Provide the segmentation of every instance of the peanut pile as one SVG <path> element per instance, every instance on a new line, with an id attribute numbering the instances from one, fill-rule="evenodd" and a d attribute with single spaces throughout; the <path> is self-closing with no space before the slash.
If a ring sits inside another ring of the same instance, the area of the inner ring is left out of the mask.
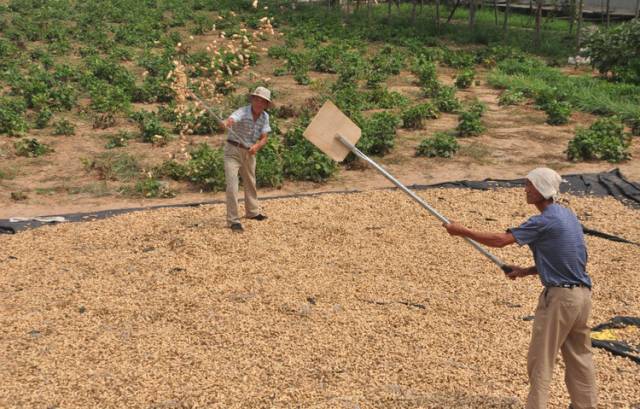
<path id="1" fill-rule="evenodd" d="M 439 222 L 397 190 L 262 201 L 269 219 L 262 222 L 246 220 L 244 234 L 235 234 L 225 227 L 225 205 L 137 212 L 94 222 L 55 225 L 0 238 L 0 363 L 0 408 L 237 408 L 383 408 L 522 408 L 527 393 L 526 358 L 532 322 L 524 319 L 533 314 L 541 286 L 537 276 L 511 281 L 496 267 L 460 239 L 448 236 Z M 591 325 L 595 326 L 617 315 L 640 316 L 640 277 L 637 272 L 638 247 L 587 236 L 589 271 L 594 283 Z M 522 189 L 502 189 L 488 192 L 440 189 L 418 192 L 427 201 L 449 218 L 483 230 L 500 231 L 519 224 L 537 211 L 525 203 Z M 640 404 L 640 371 L 634 362 L 594 348 L 601 408 L 633 408 Z M 567 196 L 563 202 L 604 231 L 615 226 L 618 234 L 631 239 L 639 236 L 638 212 L 613 200 Z M 559 356 L 551 388 L 550 408 L 567 408 L 569 400 L 563 381 L 563 363 Z M 506 262 L 526 266 L 533 264 L 529 249 L 510 246 L 493 251 Z"/>

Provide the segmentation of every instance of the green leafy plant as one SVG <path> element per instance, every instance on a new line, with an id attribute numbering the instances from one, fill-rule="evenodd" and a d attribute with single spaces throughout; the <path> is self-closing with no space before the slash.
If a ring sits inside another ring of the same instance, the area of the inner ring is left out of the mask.
<path id="1" fill-rule="evenodd" d="M 65 119 L 62 119 L 54 123 L 54 128 L 53 135 L 61 135 L 68 136 L 75 135 L 75 131 L 76 129 L 74 124 L 69 121 Z"/>
<path id="2" fill-rule="evenodd" d="M 500 106 L 518 105 L 524 102 L 525 98 L 524 94 L 519 91 L 509 90 L 505 90 L 500 94 L 498 102 Z"/>
<path id="3" fill-rule="evenodd" d="M 568 102 L 564 101 L 552 101 L 548 103 L 543 108 L 547 115 L 547 123 L 551 125 L 560 125 L 568 123 L 572 111 L 571 106 Z"/>
<path id="4" fill-rule="evenodd" d="M 424 119 L 434 119 L 438 118 L 439 114 L 436 108 L 431 103 L 422 103 L 409 107 L 402 111 L 401 116 L 403 128 L 412 129 L 420 129 L 424 127 Z"/>
<path id="5" fill-rule="evenodd" d="M 640 84 L 640 49 L 637 44 L 640 44 L 640 20 L 636 19 L 628 22 L 622 23 L 609 28 L 603 27 L 587 36 L 584 46 L 584 50 L 583 54 L 591 59 L 591 64 L 603 74 L 611 73 L 614 77 L 623 81 Z"/>
<path id="6" fill-rule="evenodd" d="M 337 164 L 308 141 L 302 135 L 306 126 L 306 123 L 298 123 L 285 134 L 284 140 L 285 144 L 283 154 L 283 170 L 286 177 L 295 180 L 306 180 L 316 182 L 323 182 L 330 178 L 337 170 Z"/>
<path id="7" fill-rule="evenodd" d="M 375 113 L 369 118 L 364 120 L 364 124 L 361 126 L 362 130 L 362 135 L 356 146 L 364 153 L 368 155 L 383 155 L 389 152 L 393 147 L 395 143 L 396 131 L 400 123 L 400 119 L 392 113 L 384 111 Z"/>
<path id="8" fill-rule="evenodd" d="M 631 129 L 631 134 L 634 136 L 640 136 L 640 113 L 638 113 L 630 118 L 628 121 Z"/>
<path id="9" fill-rule="evenodd" d="M 469 88 L 472 84 L 474 80 L 475 76 L 475 70 L 467 68 L 459 72 L 456 78 L 455 84 L 458 88 L 462 89 Z"/>
<path id="10" fill-rule="evenodd" d="M 16 151 L 16 155 L 20 156 L 29 157 L 35 157 L 44 155 L 54 151 L 51 147 L 43 143 L 40 143 L 37 139 L 33 138 L 22 138 L 14 143 L 14 147 Z"/>
<path id="11" fill-rule="evenodd" d="M 436 95 L 441 86 L 437 77 L 436 66 L 434 62 L 426 59 L 422 56 L 418 58 L 414 63 L 412 71 L 418 78 L 420 86 L 427 97 L 431 97 Z"/>
<path id="12" fill-rule="evenodd" d="M 164 145 L 168 141 L 169 133 L 167 129 L 163 127 L 156 112 L 140 111 L 133 114 L 132 117 L 137 123 L 139 128 L 142 141 L 148 143 L 152 143 L 158 145 Z"/>
<path id="13" fill-rule="evenodd" d="M 23 99 L 19 98 L 14 98 L 4 97 L 0 99 L 0 133 L 5 133 L 11 136 L 17 136 L 21 135 L 28 130 L 28 126 L 23 116 L 26 109 L 26 105 Z"/>
<path id="14" fill-rule="evenodd" d="M 433 101 L 440 112 L 445 112 L 449 113 L 458 111 L 461 107 L 460 101 L 456 98 L 455 94 L 456 90 L 455 87 L 444 86 L 439 88 L 439 89 L 433 100 Z"/>
<path id="15" fill-rule="evenodd" d="M 40 129 L 44 129 L 48 124 L 53 115 L 53 114 L 49 109 L 45 108 L 43 108 L 36 114 L 35 125 L 36 128 Z"/>
<path id="16" fill-rule="evenodd" d="M 416 156 L 439 157 L 451 158 L 459 150 L 460 146 L 455 136 L 445 132 L 436 132 L 433 136 L 423 139 L 416 150 Z"/>
<path id="17" fill-rule="evenodd" d="M 256 184 L 260 187 L 278 187 L 282 186 L 284 177 L 282 153 L 282 146 L 277 135 L 270 135 L 266 145 L 257 153 L 256 162 Z"/>
<path id="18" fill-rule="evenodd" d="M 574 161 L 597 159 L 598 160 L 606 160 L 614 163 L 629 159 L 630 155 L 628 151 L 631 141 L 630 135 L 624 133 L 624 126 L 618 117 L 610 117 L 599 119 L 587 129 L 583 128 L 578 128 L 574 138 L 569 142 L 567 152 L 568 159 Z"/>
<path id="19" fill-rule="evenodd" d="M 127 146 L 130 139 L 133 139 L 133 135 L 129 132 L 125 131 L 119 131 L 117 134 L 108 136 L 107 144 L 106 142 L 105 147 L 107 149 L 111 149 L 123 147 Z"/>
<path id="20" fill-rule="evenodd" d="M 123 195 L 128 196 L 150 198 L 168 198 L 175 197 L 176 193 L 168 187 L 166 183 L 151 177 L 152 178 L 147 178 L 137 181 L 133 187 L 129 186 L 124 186 L 119 190 Z"/>
<path id="21" fill-rule="evenodd" d="M 393 91 L 390 92 L 386 87 L 376 87 L 368 92 L 366 96 L 366 101 L 370 109 L 391 109 L 405 106 L 409 103 L 409 99 L 405 96 L 397 92 Z"/>
<path id="22" fill-rule="evenodd" d="M 163 162 L 162 164 L 156 167 L 152 170 L 152 174 L 157 177 L 168 177 L 174 180 L 183 180 L 187 178 L 187 167 L 183 164 L 172 159 Z"/>
<path id="23" fill-rule="evenodd" d="M 85 158 L 81 159 L 85 169 L 88 172 L 93 172 L 97 173 L 98 178 L 102 180 L 117 180 L 128 181 L 133 179 L 140 174 L 141 168 L 137 159 L 132 155 L 125 153 L 117 153 L 109 151 L 98 154 L 91 159 Z"/>
<path id="24" fill-rule="evenodd" d="M 486 108 L 482 103 L 475 103 L 470 106 L 468 110 L 460 112 L 459 117 L 459 122 L 456 129 L 459 137 L 477 136 L 486 130 L 486 128 L 483 124 L 481 118 Z"/>
<path id="25" fill-rule="evenodd" d="M 201 143 L 194 148 L 190 153 L 191 159 L 185 165 L 185 173 L 187 179 L 196 185 L 206 190 L 213 191 L 217 191 L 224 190 L 226 186 L 225 182 L 224 167 L 224 154 L 221 148 L 214 149 L 205 143 Z"/>

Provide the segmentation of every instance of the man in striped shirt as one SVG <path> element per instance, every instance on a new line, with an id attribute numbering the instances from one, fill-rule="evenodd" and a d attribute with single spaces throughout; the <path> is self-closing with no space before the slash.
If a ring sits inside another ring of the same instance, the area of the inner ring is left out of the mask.
<path id="1" fill-rule="evenodd" d="M 242 179 L 244 187 L 245 207 L 246 218 L 261 221 L 268 217 L 261 213 L 257 197 L 256 179 L 255 174 L 257 152 L 266 145 L 268 134 L 271 131 L 268 114 L 265 110 L 271 105 L 271 94 L 269 90 L 263 87 L 257 87 L 250 97 L 250 105 L 241 108 L 232 113 L 223 123 L 224 127 L 228 130 L 227 142 L 224 149 L 224 165 L 226 184 L 227 223 L 233 232 L 242 232 L 243 228 L 238 213 L 238 173 Z"/>
<path id="2" fill-rule="evenodd" d="M 508 229 L 506 233 L 493 233 L 474 231 L 456 222 L 443 225 L 450 234 L 467 237 L 490 247 L 502 247 L 515 243 L 529 246 L 533 254 L 535 265 L 528 268 L 511 266 L 512 272 L 506 275 L 512 279 L 538 274 L 544 289 L 539 297 L 534 319 L 532 336 L 528 354 L 527 365 L 530 386 L 526 409 L 541 409 L 547 406 L 550 385 L 557 353 L 561 351 L 566 366 L 565 381 L 571 400 L 570 408 L 577 409 L 597 408 L 597 394 L 588 320 L 591 308 L 591 292 L 592 282 L 586 271 L 587 253 L 581 224 L 573 212 L 555 202 L 562 179 L 556 172 L 548 168 L 536 168 L 526 176 L 525 189 L 527 203 L 534 205 L 541 213 L 532 217 L 518 227 Z"/>

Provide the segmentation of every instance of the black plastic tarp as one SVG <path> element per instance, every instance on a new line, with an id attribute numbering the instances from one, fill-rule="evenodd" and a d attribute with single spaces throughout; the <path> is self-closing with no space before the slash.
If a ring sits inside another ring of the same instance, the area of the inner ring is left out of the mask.
<path id="1" fill-rule="evenodd" d="M 626 180 L 618 169 L 603 173 L 567 175 L 562 177 L 568 182 L 561 185 L 561 192 L 579 195 L 612 196 L 628 206 L 640 209 L 640 184 Z M 489 190 L 501 187 L 519 187 L 524 186 L 524 179 L 506 180 L 486 179 L 481 181 L 460 181 L 448 182 L 430 185 L 413 185 L 408 187 L 414 190 L 421 190 L 437 188 L 465 188 L 481 190 Z M 69 222 L 78 222 L 102 219 L 126 213 L 145 210 L 164 208 L 195 207 L 202 205 L 224 203 L 221 201 L 206 201 L 204 202 L 136 208 L 131 208 L 101 211 L 95 212 L 59 215 Z M 46 221 L 47 218 L 56 216 L 46 216 L 41 218 L 35 218 L 25 221 L 12 222 L 8 219 L 0 219 L 0 233 L 12 234 L 24 230 L 54 223 Z M 265 198 L 265 200 L 275 200 L 284 198 L 312 196 L 335 193 L 358 193 L 357 189 L 346 191 L 334 191 L 319 193 L 300 194 Z M 628 240 L 586 228 L 585 233 L 616 241 L 630 243 Z"/>
<path id="2" fill-rule="evenodd" d="M 640 345 L 632 345 L 622 340 L 604 340 L 592 338 L 592 346 L 605 349 L 615 355 L 628 358 L 640 364 Z M 609 321 L 592 328 L 592 334 L 609 329 L 618 329 L 633 326 L 640 328 L 640 318 L 624 316 L 616 316 Z"/>

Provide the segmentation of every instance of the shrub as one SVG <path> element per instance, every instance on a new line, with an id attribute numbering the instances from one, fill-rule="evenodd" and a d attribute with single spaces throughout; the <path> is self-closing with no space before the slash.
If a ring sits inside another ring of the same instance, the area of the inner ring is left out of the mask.
<path id="1" fill-rule="evenodd" d="M 416 151 L 416 156 L 439 157 L 451 158 L 458 151 L 460 146 L 455 136 L 444 132 L 436 132 L 433 136 L 422 140 Z"/>
<path id="2" fill-rule="evenodd" d="M 599 119 L 587 129 L 581 128 L 577 128 L 575 137 L 569 142 L 567 152 L 568 159 L 575 161 L 595 159 L 602 160 L 606 160 L 613 163 L 622 161 L 630 158 L 628 151 L 631 141 L 630 136 L 624 133 L 624 127 L 619 118 L 614 117 Z"/>
<path id="3" fill-rule="evenodd" d="M 186 178 L 193 183 L 206 190 L 213 191 L 217 191 L 224 190 L 226 186 L 225 182 L 224 167 L 224 156 L 222 148 L 214 149 L 205 143 L 201 143 L 194 148 L 190 153 L 191 159 L 185 164 Z"/>
<path id="4" fill-rule="evenodd" d="M 141 138 L 143 142 L 161 145 L 165 144 L 169 135 L 168 131 L 162 125 L 156 112 L 140 111 L 133 114 L 132 117 L 138 124 L 140 130 Z"/>
<path id="5" fill-rule="evenodd" d="M 370 155 L 383 155 L 389 152 L 394 146 L 397 128 L 400 124 L 399 118 L 388 112 L 378 112 L 373 114 L 370 118 L 364 120 L 362 127 L 362 135 L 356 146 L 365 154 Z"/>
<path id="6" fill-rule="evenodd" d="M 554 87 L 546 87 L 539 90 L 535 93 L 535 100 L 536 104 L 540 109 L 544 109 L 548 105 L 560 101 L 568 101 L 568 96 L 567 92 L 561 89 Z"/>
<path id="7" fill-rule="evenodd" d="M 473 82 L 475 77 L 475 71 L 472 69 L 464 69 L 457 75 L 455 83 L 456 87 L 462 89 L 469 88 Z"/>
<path id="8" fill-rule="evenodd" d="M 0 99 L 0 133 L 5 133 L 11 136 L 19 136 L 28 130 L 28 127 L 23 115 L 26 109 L 26 104 L 22 98 L 10 98 L 6 97 Z"/>
<path id="9" fill-rule="evenodd" d="M 62 119 L 54 123 L 54 129 L 53 134 L 56 135 L 61 135 L 68 136 L 75 135 L 75 125 L 73 124 L 69 121 L 65 119 Z"/>
<path id="10" fill-rule="evenodd" d="M 185 165 L 178 162 L 174 160 L 168 160 L 153 169 L 152 174 L 158 177 L 168 177 L 174 180 L 181 180 L 186 179 L 187 175 L 187 169 Z"/>
<path id="11" fill-rule="evenodd" d="M 631 128 L 631 134 L 634 136 L 640 136 L 640 113 L 628 120 L 629 124 Z"/>
<path id="12" fill-rule="evenodd" d="M 337 171 L 337 164 L 303 137 L 303 133 L 305 128 L 303 123 L 300 123 L 285 134 L 285 147 L 283 153 L 283 170 L 286 177 L 295 180 L 306 180 L 316 182 L 323 182 L 332 176 Z"/>
<path id="13" fill-rule="evenodd" d="M 456 89 L 454 87 L 442 86 L 438 91 L 434 98 L 434 102 L 439 111 L 448 113 L 455 112 L 461 108 L 461 104 L 455 96 Z"/>
<path id="14" fill-rule="evenodd" d="M 194 106 L 191 106 L 186 109 L 176 114 L 174 119 L 175 125 L 174 131 L 177 133 L 186 133 L 200 135 L 204 135 L 215 134 L 223 130 L 219 122 L 213 114 L 207 110 L 201 110 Z M 171 118 L 167 115 L 167 111 L 161 111 L 159 117 L 163 116 L 170 120 Z M 162 135 L 165 137 L 168 135 Z"/>
<path id="15" fill-rule="evenodd" d="M 45 128 L 48 124 L 49 120 L 52 118 L 53 114 L 48 108 L 43 108 L 37 113 L 35 121 L 35 126 L 37 129 L 41 129 Z"/>
<path id="16" fill-rule="evenodd" d="M 418 58 L 415 63 L 412 71 L 418 78 L 419 84 L 423 89 L 428 96 L 434 95 L 440 85 L 437 78 L 436 67 L 435 63 L 431 61 L 426 60 L 422 58 Z"/>
<path id="17" fill-rule="evenodd" d="M 519 91 L 513 90 L 504 90 L 499 97 L 499 102 L 498 102 L 500 106 L 514 105 L 518 105 L 524 102 L 525 97 L 523 93 Z"/>
<path id="18" fill-rule="evenodd" d="M 640 46 L 640 20 L 636 19 L 628 22 L 617 25 L 609 29 L 603 27 L 589 35 L 584 44 L 585 49 L 584 55 L 591 58 L 591 64 L 603 74 L 612 73 L 614 77 L 623 81 L 640 84 Z"/>
<path id="19" fill-rule="evenodd" d="M 424 127 L 424 119 L 436 119 L 438 116 L 438 111 L 431 103 L 424 103 L 422 104 L 414 105 L 402 111 L 401 116 L 403 128 L 414 129 L 419 129 Z"/>
<path id="20" fill-rule="evenodd" d="M 409 99 L 400 93 L 393 91 L 390 92 L 386 87 L 376 87 L 367 93 L 366 99 L 370 109 L 390 109 L 404 106 L 409 103 Z"/>
<path id="21" fill-rule="evenodd" d="M 448 66 L 450 67 L 459 69 L 464 68 L 472 68 L 475 64 L 475 56 L 469 52 L 463 51 L 459 51 L 449 50 L 444 53 L 442 61 Z"/>
<path id="22" fill-rule="evenodd" d="M 383 75 L 398 75 L 405 65 L 404 62 L 406 57 L 402 51 L 390 45 L 386 45 L 379 50 L 379 51 L 371 61 L 373 70 Z"/>
<path id="23" fill-rule="evenodd" d="M 309 85 L 311 81 L 310 77 L 309 77 L 307 72 L 296 72 L 294 75 L 294 79 L 298 85 Z"/>
<path id="24" fill-rule="evenodd" d="M 544 106 L 543 108 L 547 115 L 547 123 L 551 125 L 560 125 L 568 123 L 572 111 L 571 106 L 568 102 L 562 101 L 552 101 Z"/>
<path id="25" fill-rule="evenodd" d="M 282 145 L 279 140 L 279 136 L 273 135 L 268 138 L 267 143 L 257 154 L 256 163 L 256 184 L 260 187 L 280 187 L 283 182 L 284 173 L 283 170 Z"/>
<path id="26" fill-rule="evenodd" d="M 133 138 L 133 135 L 129 132 L 125 131 L 121 131 L 117 133 L 119 134 L 109 136 L 106 144 L 105 145 L 105 149 L 112 149 L 127 146 L 129 140 Z"/>
<path id="27" fill-rule="evenodd" d="M 482 123 L 481 118 L 486 108 L 483 103 L 476 102 L 470 106 L 468 110 L 464 111 L 459 114 L 459 122 L 457 128 L 458 136 L 465 137 L 478 135 L 485 131 L 486 129 Z"/>
<path id="28" fill-rule="evenodd" d="M 133 188 L 126 186 L 120 189 L 121 193 L 128 196 L 137 196 L 147 198 L 168 198 L 175 197 L 175 192 L 168 188 L 166 184 L 154 178 L 146 178 L 136 182 Z"/>
<path id="29" fill-rule="evenodd" d="M 141 169 L 137 159 L 133 156 L 126 153 L 103 152 L 90 159 L 81 159 L 87 172 L 96 172 L 100 180 L 118 180 L 127 181 L 135 178 L 140 173 Z"/>
<path id="30" fill-rule="evenodd" d="M 53 151 L 51 147 L 45 144 L 41 143 L 35 138 L 24 138 L 19 140 L 14 143 L 14 147 L 16 151 L 16 155 L 20 156 L 29 157 L 34 157 L 41 156 Z"/>

